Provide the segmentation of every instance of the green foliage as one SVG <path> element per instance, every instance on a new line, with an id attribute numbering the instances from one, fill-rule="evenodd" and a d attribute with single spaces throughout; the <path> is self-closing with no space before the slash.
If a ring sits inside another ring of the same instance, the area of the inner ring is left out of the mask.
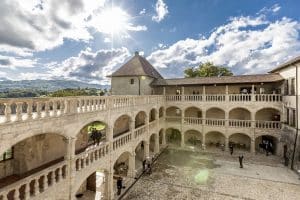
<path id="1" fill-rule="evenodd" d="M 204 77 L 221 76 L 232 76 L 233 74 L 228 68 L 221 66 L 217 66 L 215 65 L 211 62 L 201 63 L 198 67 L 193 68 L 193 67 L 188 68 L 183 72 L 185 73 L 185 77 Z"/>
<path id="2" fill-rule="evenodd" d="M 86 88 L 84 89 L 77 88 L 79 89 L 72 89 L 68 88 L 70 89 L 64 89 L 53 92 L 48 96 L 55 97 L 59 97 L 76 96 L 101 96 L 105 95 L 106 91 L 106 90 L 92 88 L 90 89 Z"/>
<path id="3" fill-rule="evenodd" d="M 0 98 L 19 98 L 34 97 L 38 97 L 47 95 L 49 93 L 46 91 L 38 90 L 20 89 L 14 89 L 12 90 L 8 90 L 1 92 L 0 93 Z"/>

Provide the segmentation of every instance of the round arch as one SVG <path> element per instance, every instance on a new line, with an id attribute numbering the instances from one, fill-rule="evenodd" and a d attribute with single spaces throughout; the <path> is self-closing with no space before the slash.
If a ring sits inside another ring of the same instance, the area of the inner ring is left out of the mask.
<path id="1" fill-rule="evenodd" d="M 248 109 L 241 107 L 234 107 L 236 108 L 232 108 L 229 112 L 229 119 L 245 120 L 251 120 L 251 113 Z"/>
<path id="2" fill-rule="evenodd" d="M 185 131 L 184 135 L 185 143 L 185 144 L 194 146 L 198 146 L 201 147 L 203 140 L 203 136 L 201 132 L 197 130 L 193 129 L 192 129 Z"/>
<path id="3" fill-rule="evenodd" d="M 156 108 L 152 108 L 149 113 L 149 122 L 151 122 L 155 120 L 156 120 L 156 115 L 157 111 Z"/>
<path id="4" fill-rule="evenodd" d="M 164 117 L 164 109 L 165 109 L 162 105 L 159 109 L 159 118 Z"/>
<path id="5" fill-rule="evenodd" d="M 166 136 L 166 141 L 169 145 L 170 144 L 177 146 L 180 146 L 181 144 L 182 137 L 181 134 L 180 130 L 179 130 L 175 128 L 168 128 L 167 130 L 166 128 L 166 133 L 165 138 Z"/>
<path id="6" fill-rule="evenodd" d="M 279 110 L 275 108 L 271 108 L 267 107 L 269 108 L 263 108 L 256 111 L 255 116 L 255 120 L 262 121 L 280 121 L 280 110 Z"/>
<path id="7" fill-rule="evenodd" d="M 182 111 L 179 107 L 175 106 L 171 106 L 167 108 L 166 111 L 166 116 L 177 117 L 181 117 L 181 113 Z"/>
<path id="8" fill-rule="evenodd" d="M 186 117 L 201 118 L 202 118 L 202 110 L 200 108 L 193 106 L 189 107 L 187 107 L 184 111 L 184 116 Z"/>
<path id="9" fill-rule="evenodd" d="M 279 139 L 276 137 L 271 135 L 265 134 L 257 136 L 256 135 L 255 142 L 255 146 L 256 152 L 263 153 L 269 154 L 270 153 L 275 155 L 279 153 Z M 268 153 L 267 152 L 268 150 Z"/>
<path id="10" fill-rule="evenodd" d="M 251 137 L 248 135 L 244 133 L 234 133 L 229 136 L 229 144 L 228 146 L 232 145 L 235 149 L 244 150 L 250 151 L 251 145 Z"/>
<path id="11" fill-rule="evenodd" d="M 162 127 L 159 131 L 159 144 L 162 145 L 163 143 L 163 137 L 165 137 L 164 133 L 164 129 Z"/>
<path id="12" fill-rule="evenodd" d="M 117 137 L 129 131 L 130 131 L 130 124 L 132 121 L 131 117 L 129 115 L 125 114 L 124 114 L 120 116 L 114 121 L 113 132 L 113 137 Z"/>
<path id="13" fill-rule="evenodd" d="M 205 142 L 207 147 L 215 147 L 219 148 L 223 145 L 225 145 L 225 135 L 223 133 L 216 131 L 211 131 L 205 134 Z"/>
<path id="14" fill-rule="evenodd" d="M 137 128 L 146 124 L 147 114 L 145 111 L 140 111 L 136 114 L 135 119 L 135 128 Z"/>
<path id="15" fill-rule="evenodd" d="M 216 107 L 211 107 L 213 108 L 208 108 L 210 109 L 206 110 L 206 118 L 219 119 L 225 119 L 225 111 L 223 109 Z"/>

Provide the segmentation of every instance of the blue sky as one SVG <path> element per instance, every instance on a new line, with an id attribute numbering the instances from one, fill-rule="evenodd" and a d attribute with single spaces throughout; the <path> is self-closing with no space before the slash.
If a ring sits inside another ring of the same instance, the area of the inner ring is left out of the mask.
<path id="1" fill-rule="evenodd" d="M 182 77 L 184 68 L 196 66 L 203 62 L 211 61 L 219 65 L 227 66 L 236 74 L 250 74 L 265 73 L 279 64 L 300 54 L 300 1 L 294 0 L 275 1 L 251 0 L 238 1 L 234 0 L 128 0 L 124 1 L 98 0 L 89 1 L 81 0 L 28 0 L 24 1 L 10 0 L 2 0 L 0 4 L 0 79 L 22 80 L 43 79 L 60 79 L 77 80 L 90 83 L 109 84 L 107 76 L 119 67 L 134 54 L 134 51 L 140 51 L 159 71 L 165 78 Z"/>

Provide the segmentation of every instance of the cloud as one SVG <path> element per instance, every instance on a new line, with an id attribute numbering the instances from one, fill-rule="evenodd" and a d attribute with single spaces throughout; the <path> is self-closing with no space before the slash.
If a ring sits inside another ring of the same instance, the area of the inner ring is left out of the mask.
<path id="1" fill-rule="evenodd" d="M 52 63 L 48 65 L 52 75 L 53 74 L 59 74 L 59 76 L 54 77 L 57 79 L 65 78 L 64 79 L 76 80 L 93 83 L 102 84 L 109 84 L 109 78 L 105 77 L 113 73 L 119 66 L 125 62 L 125 60 L 131 56 L 127 48 L 123 47 L 119 48 L 110 50 L 100 50 L 96 52 L 93 52 L 88 48 L 80 52 L 77 56 L 69 58 L 60 63 Z"/>
<path id="2" fill-rule="evenodd" d="M 152 15 L 152 20 L 158 22 L 162 21 L 169 12 L 168 10 L 168 6 L 162 1 L 164 0 L 157 0 L 156 4 L 155 5 L 155 9 L 156 13 L 153 17 Z"/>
<path id="3" fill-rule="evenodd" d="M 146 9 L 144 7 L 139 13 L 140 15 L 144 15 L 146 13 Z"/>
<path id="4" fill-rule="evenodd" d="M 10 68 L 8 69 L 25 68 L 30 68 L 34 67 L 37 63 L 37 59 L 26 58 L 20 57 L 4 56 L 0 55 L 0 68 L 6 68 L 4 69 Z"/>
<path id="5" fill-rule="evenodd" d="M 230 67 L 235 74 L 241 74 L 266 73 L 277 65 L 299 54 L 300 50 L 299 31 L 300 33 L 300 22 L 285 17 L 279 20 L 271 22 L 267 20 L 263 14 L 261 14 L 253 17 L 249 16 L 243 16 L 231 18 L 226 24 L 214 29 L 208 37 L 202 37 L 199 39 L 186 38 L 175 43 L 167 48 L 154 51 L 148 57 L 149 61 L 162 72 L 165 77 L 182 77 L 185 68 L 191 66 L 196 66 L 204 62 L 211 61 L 218 65 L 224 65 Z"/>
<path id="6" fill-rule="evenodd" d="M 273 6 L 269 7 L 265 7 L 261 9 L 258 13 L 259 14 L 265 14 L 272 13 L 274 14 L 278 12 L 281 8 L 282 7 L 278 4 L 274 4 Z"/>

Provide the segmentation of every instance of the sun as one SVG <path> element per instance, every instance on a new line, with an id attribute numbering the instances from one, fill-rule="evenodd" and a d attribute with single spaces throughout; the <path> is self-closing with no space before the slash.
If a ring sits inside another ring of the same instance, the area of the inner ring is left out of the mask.
<path id="1" fill-rule="evenodd" d="M 97 23 L 99 28 L 102 32 L 114 35 L 117 35 L 121 33 L 126 31 L 129 21 L 129 16 L 125 11 L 120 8 L 116 7 L 111 7 L 113 8 L 108 8 L 102 11 L 100 15 L 99 15 L 97 19 Z"/>

